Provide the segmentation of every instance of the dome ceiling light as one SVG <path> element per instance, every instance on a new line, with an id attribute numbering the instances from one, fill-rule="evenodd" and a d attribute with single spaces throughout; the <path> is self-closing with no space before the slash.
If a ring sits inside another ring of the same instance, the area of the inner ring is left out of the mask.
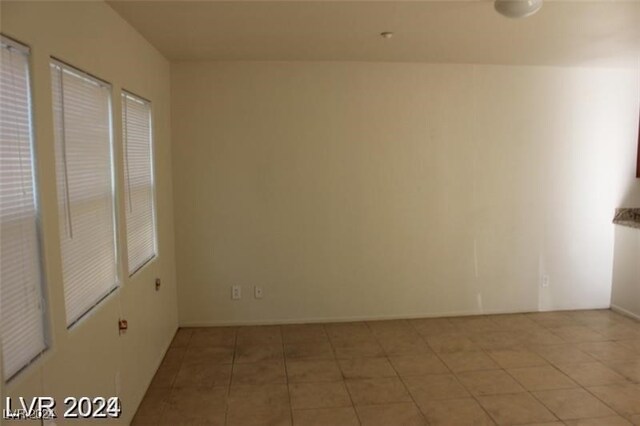
<path id="1" fill-rule="evenodd" d="M 495 0 L 494 6 L 496 11 L 505 16 L 511 18 L 524 18 L 532 15 L 539 11 L 543 4 L 543 0 Z"/>

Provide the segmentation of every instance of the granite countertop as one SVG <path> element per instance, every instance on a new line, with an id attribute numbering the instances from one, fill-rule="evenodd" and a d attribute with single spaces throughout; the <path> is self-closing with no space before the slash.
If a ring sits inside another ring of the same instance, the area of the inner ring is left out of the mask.
<path id="1" fill-rule="evenodd" d="M 613 222 L 615 224 L 640 229 L 640 208 L 620 208 L 616 209 L 616 213 Z"/>

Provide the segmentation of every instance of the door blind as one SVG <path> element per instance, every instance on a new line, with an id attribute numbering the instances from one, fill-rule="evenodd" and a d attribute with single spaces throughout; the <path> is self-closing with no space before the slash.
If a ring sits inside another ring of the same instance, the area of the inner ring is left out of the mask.
<path id="1" fill-rule="evenodd" d="M 122 94 L 122 114 L 125 167 L 125 194 L 126 228 L 129 275 L 133 274 L 148 262 L 156 256 L 156 244 L 154 198 L 154 184 L 152 150 L 151 110 L 149 102 L 126 92 Z"/>
<path id="2" fill-rule="evenodd" d="M 2 37 L 0 49 L 1 54 L 0 67 L 0 297 L 1 341 L 4 378 L 8 380 L 46 349 L 45 319 L 39 242 L 37 205 L 36 201 L 32 139 L 28 57 L 29 52 L 26 47 Z"/>
<path id="3" fill-rule="evenodd" d="M 54 60 L 51 64 L 59 215 L 59 227 L 67 324 L 71 326 L 94 307 L 118 286 L 114 199 L 113 162 L 110 103 L 110 85 L 67 65 Z"/>

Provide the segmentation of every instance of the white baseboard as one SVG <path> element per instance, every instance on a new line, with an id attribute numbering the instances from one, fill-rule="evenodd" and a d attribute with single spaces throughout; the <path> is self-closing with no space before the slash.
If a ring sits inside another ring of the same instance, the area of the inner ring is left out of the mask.
<path id="1" fill-rule="evenodd" d="M 488 315 L 513 314 L 553 311 L 592 310 L 609 309 L 609 306 L 594 306 L 592 307 L 568 308 L 559 308 L 547 310 L 507 309 L 485 310 L 481 312 L 475 311 L 461 311 L 430 313 L 421 313 L 390 315 L 372 315 L 341 317 L 322 317 L 300 318 L 261 319 L 243 320 L 228 320 L 180 321 L 180 327 L 197 327 L 230 326 L 265 325 L 300 324 L 367 321 L 432 318 Z"/>
<path id="2" fill-rule="evenodd" d="M 611 308 L 612 310 L 619 313 L 630 317 L 640 321 L 640 314 L 637 314 L 619 306 L 612 303 Z"/>

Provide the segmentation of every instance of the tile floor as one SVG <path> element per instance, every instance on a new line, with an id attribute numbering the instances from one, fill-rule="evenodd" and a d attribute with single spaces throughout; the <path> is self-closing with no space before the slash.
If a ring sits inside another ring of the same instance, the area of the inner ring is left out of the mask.
<path id="1" fill-rule="evenodd" d="M 331 426 L 364 425 L 549 425 L 640 425 L 640 322 L 606 310 L 426 319 L 278 326 L 185 328 L 179 330 L 136 415 L 133 424 L 199 425 L 308 425 Z"/>

